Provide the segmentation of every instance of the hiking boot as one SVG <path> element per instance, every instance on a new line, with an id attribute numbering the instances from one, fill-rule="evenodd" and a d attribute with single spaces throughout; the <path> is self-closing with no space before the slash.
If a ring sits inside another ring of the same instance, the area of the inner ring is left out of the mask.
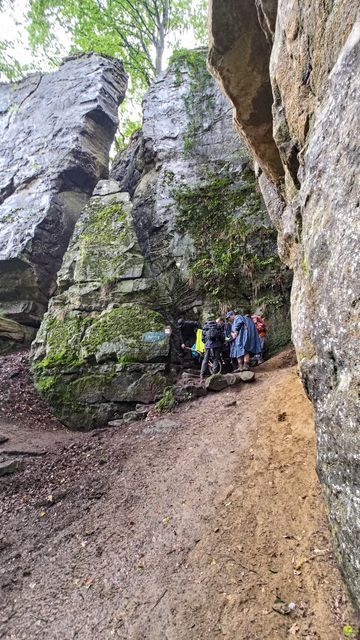
<path id="1" fill-rule="evenodd" d="M 243 370 L 243 365 L 239 365 L 236 369 L 233 370 L 233 374 L 234 373 L 242 372 Z"/>
<path id="2" fill-rule="evenodd" d="M 249 363 L 245 363 L 242 370 L 245 371 L 249 371 L 250 369 L 250 367 Z"/>

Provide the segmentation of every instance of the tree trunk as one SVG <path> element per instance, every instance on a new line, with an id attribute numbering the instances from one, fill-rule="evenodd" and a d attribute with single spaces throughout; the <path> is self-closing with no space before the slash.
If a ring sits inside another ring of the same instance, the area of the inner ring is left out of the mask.
<path id="1" fill-rule="evenodd" d="M 163 57 L 165 46 L 165 39 L 169 26 L 169 0 L 163 0 L 162 5 L 162 15 L 160 18 L 160 13 L 157 13 L 158 21 L 158 30 L 155 47 L 156 51 L 155 70 L 157 76 L 162 70 Z"/>
<path id="2" fill-rule="evenodd" d="M 159 25 L 159 31 L 157 41 L 155 47 L 156 51 L 155 64 L 155 69 L 156 77 L 162 70 L 162 66 L 165 43 L 164 30 L 162 25 Z"/>

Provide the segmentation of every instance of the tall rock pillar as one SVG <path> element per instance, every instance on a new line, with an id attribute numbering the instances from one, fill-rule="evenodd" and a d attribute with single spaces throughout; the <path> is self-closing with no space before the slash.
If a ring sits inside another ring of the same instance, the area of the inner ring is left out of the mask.
<path id="1" fill-rule="evenodd" d="M 79 214 L 99 179 L 107 177 L 110 148 L 118 125 L 117 110 L 126 93 L 127 79 L 120 61 L 95 54 L 84 54 L 66 60 L 56 72 L 44 74 L 34 74 L 15 84 L 0 84 L 0 351 L 17 344 L 31 340 L 47 307 L 48 301 L 55 288 L 56 276 Z"/>

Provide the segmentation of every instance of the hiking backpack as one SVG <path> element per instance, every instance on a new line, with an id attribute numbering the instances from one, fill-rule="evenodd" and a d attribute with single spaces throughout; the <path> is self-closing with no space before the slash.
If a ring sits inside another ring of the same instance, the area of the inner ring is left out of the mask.
<path id="1" fill-rule="evenodd" d="M 255 325 L 259 335 L 265 335 L 267 331 L 267 328 L 265 322 L 262 317 L 258 316 L 252 316 L 252 319 Z"/>
<path id="2" fill-rule="evenodd" d="M 222 329 L 219 327 L 214 323 L 214 324 L 208 327 L 205 334 L 206 336 L 206 341 L 216 342 L 217 340 L 221 339 L 221 335 Z"/>

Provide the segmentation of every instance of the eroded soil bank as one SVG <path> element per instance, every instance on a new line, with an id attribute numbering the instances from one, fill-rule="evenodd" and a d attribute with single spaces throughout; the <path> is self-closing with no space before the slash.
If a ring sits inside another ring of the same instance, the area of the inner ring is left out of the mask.
<path id="1" fill-rule="evenodd" d="M 37 454 L 25 456 L 24 470 L 0 479 L 2 536 L 0 540 L 1 627 L 0 637 L 13 640 L 44 638 L 54 640 L 120 638 L 126 640 L 279 640 L 295 638 L 341 640 L 344 624 L 353 627 L 352 639 L 358 637 L 357 621 L 333 558 L 319 483 L 316 476 L 312 409 L 299 383 L 290 352 L 284 352 L 258 369 L 256 382 L 206 397 L 177 409 L 155 426 L 155 417 L 120 430 L 110 429 L 88 434 L 72 434 L 49 421 L 39 404 L 31 421 L 24 400 L 27 390 L 24 370 L 12 378 L 8 370 L 9 389 L 1 394 L 3 401 L 17 402 L 14 387 L 23 381 L 20 420 L 10 408 L 2 410 L 1 433 L 9 432 L 9 441 L 0 447 Z M 286 616 L 272 609 L 276 598 L 297 606 Z M 16 366 L 3 358 L 3 366 Z"/>

